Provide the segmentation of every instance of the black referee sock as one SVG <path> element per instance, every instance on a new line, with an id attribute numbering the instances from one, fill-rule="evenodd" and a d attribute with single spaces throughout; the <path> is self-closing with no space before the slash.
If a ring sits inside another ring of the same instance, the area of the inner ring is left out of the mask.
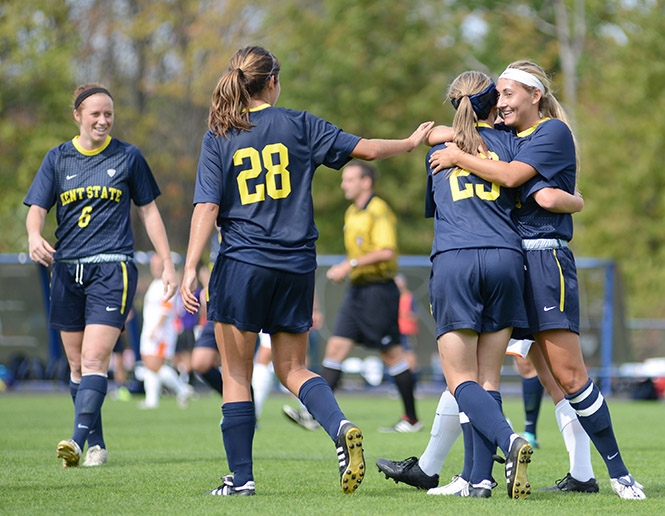
<path id="1" fill-rule="evenodd" d="M 340 369 L 334 369 L 324 365 L 322 365 L 321 375 L 326 381 L 332 390 L 334 391 L 338 385 L 341 378 L 342 372 Z"/>
<path id="2" fill-rule="evenodd" d="M 392 377 L 399 391 L 403 401 L 405 413 L 412 424 L 418 420 L 416 414 L 414 392 L 414 386 L 415 384 L 413 374 L 409 369 L 393 376 Z"/>
<path id="3" fill-rule="evenodd" d="M 223 386 L 221 373 L 217 367 L 211 367 L 209 370 L 203 373 L 199 373 L 200 375 L 208 384 L 211 387 L 215 390 L 222 396 L 222 390 Z"/>

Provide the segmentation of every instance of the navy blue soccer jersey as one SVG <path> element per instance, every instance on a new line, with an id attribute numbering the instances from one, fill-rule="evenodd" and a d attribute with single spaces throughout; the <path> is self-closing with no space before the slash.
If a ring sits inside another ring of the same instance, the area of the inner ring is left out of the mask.
<path id="1" fill-rule="evenodd" d="M 105 253 L 133 254 L 134 243 L 130 218 L 130 200 L 140 207 L 154 200 L 160 193 L 149 166 L 138 148 L 122 141 L 109 137 L 103 146 L 89 152 L 78 145 L 77 137 L 50 150 L 46 155 L 24 201 L 27 206 L 36 205 L 49 210 L 55 203 L 57 219 L 55 259 L 73 259 Z"/>
<path id="2" fill-rule="evenodd" d="M 256 125 L 249 131 L 231 131 L 228 139 L 209 131 L 204 135 L 197 174 L 194 202 L 219 204 L 218 225 L 221 229 L 220 254 L 247 263 L 297 273 L 308 273 L 316 268 L 315 242 L 319 235 L 314 222 L 311 185 L 316 168 L 322 164 L 337 170 L 347 163 L 360 137 L 346 133 L 332 124 L 309 113 L 274 107 L 266 104 L 250 111 L 250 122 Z"/>
<path id="3" fill-rule="evenodd" d="M 539 206 L 533 198 L 533 194 L 541 189 L 549 187 L 558 188 L 572 194 L 575 188 L 576 160 L 575 147 L 572 133 L 565 123 L 557 119 L 545 119 L 533 129 L 517 134 L 525 140 L 513 159 L 530 165 L 537 171 L 537 175 L 526 182 L 520 188 L 521 207 L 515 211 L 514 216 L 518 231 L 523 238 L 557 238 L 569 241 L 573 238 L 572 214 L 551 212 Z"/>
<path id="4" fill-rule="evenodd" d="M 429 152 L 426 159 L 428 174 L 426 205 L 426 217 L 434 217 L 434 238 L 431 257 L 441 252 L 454 249 L 475 248 L 507 248 L 521 251 L 521 240 L 511 216 L 515 206 L 515 191 L 482 179 L 473 174 L 458 168 L 444 170 L 433 176 L 429 163 L 429 156 L 442 145 L 434 146 Z M 478 129 L 488 147 L 490 159 L 510 161 L 517 152 L 521 142 L 508 132 L 499 131 L 481 125 Z"/>

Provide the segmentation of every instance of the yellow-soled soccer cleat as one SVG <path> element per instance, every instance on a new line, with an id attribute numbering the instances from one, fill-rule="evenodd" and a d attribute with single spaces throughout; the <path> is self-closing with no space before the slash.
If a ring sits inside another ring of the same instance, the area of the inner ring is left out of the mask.
<path id="1" fill-rule="evenodd" d="M 78 467 L 82 452 L 78 444 L 73 439 L 67 439 L 59 442 L 57 446 L 57 457 L 63 459 L 63 468 L 74 467 Z"/>
<path id="2" fill-rule="evenodd" d="M 506 459 L 505 469 L 508 497 L 516 499 L 526 499 L 531 493 L 531 487 L 527 477 L 527 467 L 531 460 L 533 449 L 527 440 L 521 437 L 516 437 L 510 448 L 508 456 Z"/>
<path id="3" fill-rule="evenodd" d="M 362 446 L 362 432 L 354 425 L 347 422 L 342 427 L 336 439 L 336 445 L 339 464 L 340 478 L 341 487 L 344 494 L 350 494 L 356 491 L 364 478 L 365 470 L 364 456 Z"/>

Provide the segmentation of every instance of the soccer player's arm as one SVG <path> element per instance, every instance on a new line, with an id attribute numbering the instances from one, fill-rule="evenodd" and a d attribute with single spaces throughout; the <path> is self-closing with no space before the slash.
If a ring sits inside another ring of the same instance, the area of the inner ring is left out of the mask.
<path id="1" fill-rule="evenodd" d="M 507 187 L 513 188 L 521 185 L 537 174 L 535 167 L 519 161 L 506 162 L 486 159 L 466 153 L 453 143 L 448 143 L 445 148 L 433 152 L 430 158 L 430 164 L 434 175 L 442 170 L 454 167 L 458 167 L 470 172 L 488 181 Z"/>
<path id="2" fill-rule="evenodd" d="M 577 189 L 574 195 L 557 188 L 548 187 L 537 191 L 533 195 L 535 201 L 543 208 L 549 211 L 557 213 L 576 213 L 581 211 L 584 206 L 584 201 L 579 191 Z"/>
<path id="3" fill-rule="evenodd" d="M 146 229 L 148 236 L 152 243 L 155 250 L 162 260 L 164 271 L 162 275 L 162 279 L 164 284 L 164 299 L 168 300 L 176 293 L 178 282 L 173 262 L 172 262 L 168 240 L 163 222 L 155 201 L 154 200 L 146 204 L 138 207 L 140 217 Z"/>
<path id="4" fill-rule="evenodd" d="M 195 313 L 198 309 L 200 305 L 196 295 L 197 279 L 197 266 L 201 258 L 203 252 L 215 227 L 215 223 L 219 210 L 219 205 L 215 203 L 196 203 L 191 220 L 189 241 L 181 287 L 180 291 L 185 309 L 191 313 Z"/>
<path id="5" fill-rule="evenodd" d="M 43 229 L 47 213 L 46 209 L 40 206 L 34 204 L 30 206 L 26 220 L 26 227 L 28 235 L 29 252 L 30 259 L 47 267 L 53 263 L 53 256 L 56 251 L 42 236 Z"/>
<path id="6" fill-rule="evenodd" d="M 402 139 L 360 139 L 351 153 L 352 157 L 368 161 L 387 158 L 403 152 L 410 152 L 421 144 L 434 124 L 433 120 L 420 124 L 418 127 L 408 138 Z"/>
<path id="7" fill-rule="evenodd" d="M 454 131 L 453 127 L 440 125 L 432 128 L 427 135 L 425 141 L 429 146 L 433 146 L 441 143 L 445 143 L 453 141 L 454 135 Z"/>

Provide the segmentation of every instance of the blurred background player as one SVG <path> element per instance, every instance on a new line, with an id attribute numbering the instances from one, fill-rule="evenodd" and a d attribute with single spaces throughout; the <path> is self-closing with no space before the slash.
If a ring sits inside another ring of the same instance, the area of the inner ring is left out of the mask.
<path id="1" fill-rule="evenodd" d="M 523 340 L 519 340 L 511 339 L 506 354 L 513 355 L 515 367 L 520 375 L 522 390 L 522 396 L 525 416 L 523 437 L 531 444 L 533 448 L 539 448 L 539 442 L 537 438 L 537 425 L 543 394 L 545 390 L 543 386 L 538 378 L 536 370 L 527 357 L 523 358 L 521 354 L 510 350 L 522 346 Z M 529 346 L 532 341 L 526 341 Z"/>
<path id="2" fill-rule="evenodd" d="M 177 337 L 173 362 L 176 369 L 181 377 L 182 381 L 191 385 L 194 380 L 192 376 L 192 356 L 194 345 L 196 338 L 195 332 L 199 324 L 199 319 L 198 314 L 191 314 L 185 310 L 180 295 L 176 296 L 176 306 L 177 316 L 176 323 Z"/>
<path id="3" fill-rule="evenodd" d="M 113 349 L 109 369 L 113 376 L 113 380 L 116 386 L 115 390 L 110 393 L 111 398 L 121 401 L 131 401 L 131 393 L 126 385 L 128 378 L 128 369 L 125 364 L 125 351 L 127 350 L 126 339 L 126 330 L 122 331 Z M 131 308 L 126 322 L 128 323 L 135 313 Z M 130 349 L 130 353 L 134 353 Z"/>
<path id="4" fill-rule="evenodd" d="M 295 408 L 286 403 L 282 408 L 284 415 L 291 421 L 308 430 L 317 430 L 320 426 L 298 398 L 294 396 L 299 406 Z M 324 321 L 324 316 L 319 307 L 318 299 L 315 291 L 312 317 L 313 319 L 313 324 L 309 334 L 308 345 L 310 352 L 317 353 L 318 340 L 320 337 L 318 331 L 322 326 Z M 308 365 L 311 361 L 308 355 Z"/>
<path id="5" fill-rule="evenodd" d="M 161 258 L 153 253 L 150 258 L 150 269 L 153 279 L 144 297 L 143 314 L 143 323 L 140 346 L 142 360 L 145 367 L 143 377 L 144 386 L 146 397 L 140 404 L 141 409 L 153 409 L 158 407 L 160 394 L 163 386 L 167 387 L 170 391 L 176 394 L 178 403 L 182 408 L 186 407 L 194 392 L 193 388 L 187 383 L 183 382 L 178 373 L 165 361 L 173 359 L 177 337 L 176 321 L 177 317 L 177 312 L 174 300 L 164 300 L 161 294 L 163 287 L 161 278 L 163 267 Z"/>
<path id="6" fill-rule="evenodd" d="M 222 380 L 220 356 L 214 334 L 214 323 L 207 320 L 207 291 L 211 265 L 200 264 L 198 268 L 197 275 L 199 286 L 194 294 L 199 300 L 199 308 L 197 313 L 199 329 L 192 354 L 192 368 L 210 387 L 222 396 Z M 212 238 L 213 242 L 217 242 L 217 238 Z"/>
<path id="7" fill-rule="evenodd" d="M 395 276 L 395 282 L 400 293 L 398 322 L 405 359 L 414 377 L 414 388 L 417 382 L 419 374 L 419 368 L 415 349 L 417 337 L 419 330 L 419 316 L 416 310 L 416 302 L 413 293 L 408 287 L 406 278 L 403 274 L 399 273 Z"/>
<path id="8" fill-rule="evenodd" d="M 343 170 L 341 187 L 347 200 L 352 202 L 345 214 L 344 227 L 344 240 L 348 258 L 341 263 L 333 266 L 327 272 L 328 279 L 339 284 L 348 276 L 350 283 L 339 310 L 332 337 L 328 340 L 321 374 L 334 391 L 339 384 L 342 374 L 342 363 L 348 355 L 356 342 L 372 349 L 378 349 L 381 357 L 401 396 L 404 408 L 404 416 L 393 426 L 380 431 L 413 432 L 421 429 L 422 425 L 417 418 L 414 395 L 414 376 L 405 358 L 399 328 L 399 291 L 394 280 L 397 270 L 397 237 L 396 218 L 388 204 L 374 194 L 374 186 L 378 173 L 372 165 L 358 161 L 352 161 Z"/>

